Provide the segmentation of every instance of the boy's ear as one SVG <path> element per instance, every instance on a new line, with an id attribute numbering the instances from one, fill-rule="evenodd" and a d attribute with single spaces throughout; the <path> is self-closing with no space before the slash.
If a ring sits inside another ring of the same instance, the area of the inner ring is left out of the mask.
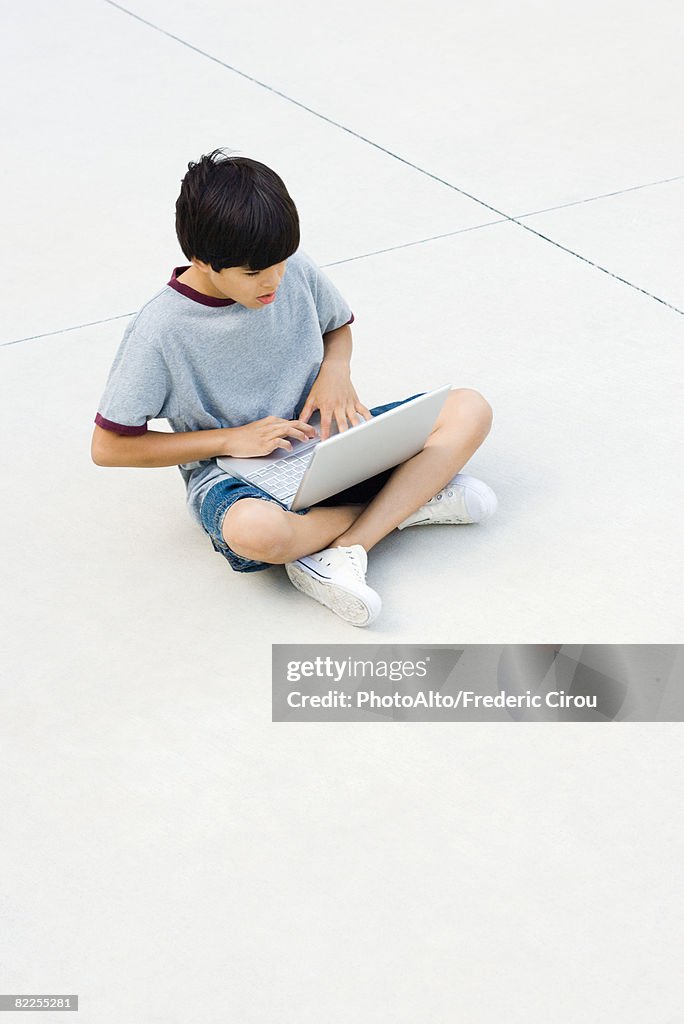
<path id="1" fill-rule="evenodd" d="M 191 258 L 191 263 L 196 269 L 201 271 L 205 273 L 209 270 L 209 264 L 203 262 L 194 257 Z"/>

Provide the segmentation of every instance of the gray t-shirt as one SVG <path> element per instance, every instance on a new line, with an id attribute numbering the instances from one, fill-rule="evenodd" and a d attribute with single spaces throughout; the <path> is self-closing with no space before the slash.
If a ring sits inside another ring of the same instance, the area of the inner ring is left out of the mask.
<path id="1" fill-rule="evenodd" d="M 354 320 L 353 311 L 332 282 L 301 248 L 288 259 L 275 302 L 260 309 L 250 309 L 234 301 L 205 296 L 177 279 L 188 267 L 176 267 L 170 281 L 142 307 L 126 329 L 110 371 L 94 422 L 118 434 L 135 435 L 145 433 L 149 419 L 166 418 L 174 432 L 241 426 L 270 415 L 290 420 L 298 417 L 319 370 L 324 353 L 323 335 Z M 228 476 L 213 459 L 183 464 L 178 467 L 186 484 L 188 508 L 198 523 L 200 505 L 209 488 Z"/>

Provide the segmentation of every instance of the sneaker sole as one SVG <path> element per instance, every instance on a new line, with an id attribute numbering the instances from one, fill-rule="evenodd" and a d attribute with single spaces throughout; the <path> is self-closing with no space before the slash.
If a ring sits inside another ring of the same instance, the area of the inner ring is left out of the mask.
<path id="1" fill-rule="evenodd" d="M 368 588 L 369 592 L 368 602 L 337 584 L 325 584 L 317 581 L 295 563 L 290 563 L 285 566 L 287 574 L 292 584 L 303 593 L 324 605 L 344 620 L 355 626 L 365 626 L 371 623 L 380 612 L 381 604 L 380 597 Z"/>

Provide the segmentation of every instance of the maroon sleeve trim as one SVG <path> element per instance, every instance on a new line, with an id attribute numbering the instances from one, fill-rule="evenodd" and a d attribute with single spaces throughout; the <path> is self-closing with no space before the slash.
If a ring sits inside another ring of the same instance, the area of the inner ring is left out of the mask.
<path id="1" fill-rule="evenodd" d="M 133 436 L 141 435 L 147 431 L 147 423 L 139 426 L 135 426 L 123 425 L 106 419 L 98 412 L 96 415 L 94 422 L 102 428 L 122 435 Z"/>
<path id="2" fill-rule="evenodd" d="M 350 325 L 354 322 L 355 318 L 353 312 L 352 313 L 351 318 L 345 323 L 341 325 L 340 324 L 338 328 L 330 329 L 332 330 L 326 332 L 326 334 L 332 332 L 330 331 L 334 330 L 340 329 L 341 326 L 346 326 Z"/>

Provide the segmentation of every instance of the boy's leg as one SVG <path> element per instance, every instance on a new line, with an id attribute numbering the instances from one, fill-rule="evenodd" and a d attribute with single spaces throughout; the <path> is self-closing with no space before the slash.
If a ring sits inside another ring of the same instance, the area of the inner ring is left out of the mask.
<path id="1" fill-rule="evenodd" d="M 351 525 L 364 509 L 366 505 L 353 505 L 313 508 L 303 515 L 287 511 L 275 503 L 256 498 L 242 498 L 232 505 L 223 519 L 222 532 L 225 543 L 237 554 L 243 557 L 273 564 L 283 564 L 328 547 L 331 541 Z"/>
<path id="2" fill-rule="evenodd" d="M 289 562 L 286 566 L 288 577 L 297 589 L 329 608 L 343 619 L 355 626 L 368 626 L 379 614 L 382 604 L 379 595 L 366 584 L 367 552 L 380 540 L 432 498 L 455 476 L 481 444 L 489 432 L 492 416 L 490 406 L 479 393 L 468 389 L 452 390 L 422 451 L 396 468 L 379 492 L 345 530 L 316 553 Z"/>
<path id="3" fill-rule="evenodd" d="M 486 438 L 491 424 L 491 408 L 479 393 L 468 388 L 451 391 L 423 451 L 396 468 L 383 488 L 369 504 L 311 508 L 305 516 L 289 512 L 274 503 L 252 498 L 243 498 L 233 504 L 224 517 L 222 533 L 225 541 L 234 552 L 245 557 L 274 564 L 285 564 L 330 547 L 360 544 L 368 551 L 381 539 L 438 492 L 464 465 Z"/>
<path id="4" fill-rule="evenodd" d="M 437 421 L 422 451 L 396 468 L 384 487 L 359 515 L 326 546 L 331 547 L 359 545 L 368 551 L 445 486 L 465 464 L 484 441 L 491 427 L 492 413 L 490 406 L 479 392 L 469 389 L 454 389 L 450 393 Z"/>

